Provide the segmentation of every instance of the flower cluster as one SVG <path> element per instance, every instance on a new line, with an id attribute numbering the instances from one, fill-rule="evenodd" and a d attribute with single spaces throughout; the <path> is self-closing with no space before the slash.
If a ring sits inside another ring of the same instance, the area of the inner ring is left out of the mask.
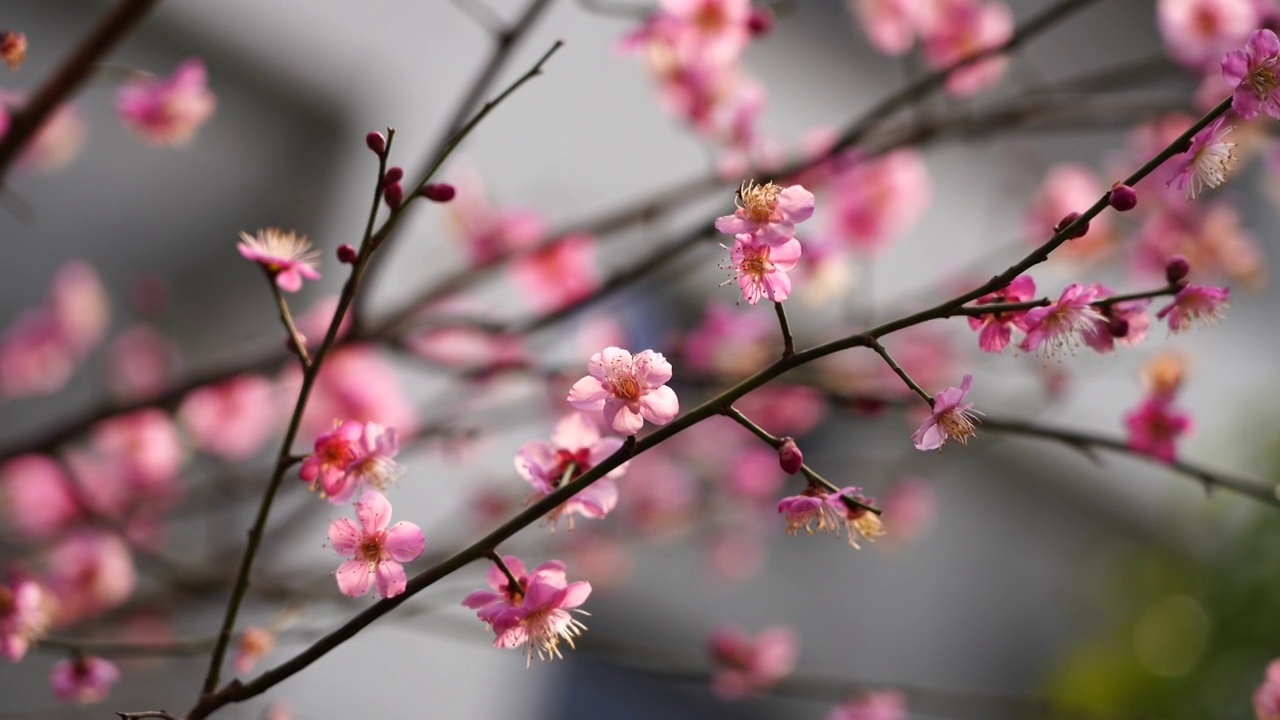
<path id="1" fill-rule="evenodd" d="M 713 688 L 718 695 L 728 699 L 736 699 L 764 692 L 793 671 L 797 663 L 798 643 L 794 633 L 790 628 L 779 626 L 765 628 L 753 637 L 736 626 L 723 626 L 714 630 L 708 641 L 708 652 L 716 669 L 712 682 Z"/>
<path id="2" fill-rule="evenodd" d="M 195 132 L 214 112 L 217 98 L 207 89 L 207 78 L 204 64 L 199 58 L 190 58 L 182 63 L 169 78 L 158 79 L 148 75 L 138 75 L 118 91 L 117 112 L 125 125 L 151 144 L 159 146 L 181 146 L 190 142 Z"/>
<path id="3" fill-rule="evenodd" d="M 535 652 L 542 661 L 562 657 L 559 647 L 561 640 L 573 647 L 574 638 L 580 636 L 585 627 L 571 612 L 583 613 L 579 608 L 591 593 L 591 583 L 584 581 L 568 582 L 564 563 L 556 560 L 547 561 L 529 571 L 521 560 L 514 556 L 505 556 L 502 560 L 503 568 L 496 565 L 490 568 L 487 579 L 492 590 L 478 590 L 467 596 L 462 604 L 477 611 L 477 616 L 492 628 L 495 635 L 494 646 L 509 649 L 523 647 L 529 665 Z"/>
<path id="4" fill-rule="evenodd" d="M 873 542 L 886 533 L 878 515 L 857 504 L 847 502 L 846 497 L 862 504 L 872 504 L 872 500 L 861 495 L 861 488 L 852 486 L 842 488 L 834 494 L 821 487 L 809 485 L 801 494 L 785 497 L 777 503 L 777 511 L 785 517 L 787 535 L 797 535 L 801 529 L 811 536 L 815 531 L 839 537 L 842 531 L 846 534 L 849 544 L 855 548 L 861 548 L 857 540 L 864 539 Z"/>
<path id="5" fill-rule="evenodd" d="M 554 428 L 550 441 L 536 440 L 526 443 L 517 454 L 514 461 L 517 472 L 532 486 L 534 499 L 544 497 L 587 471 L 618 450 L 624 442 L 620 437 L 603 437 L 597 424 L 581 413 L 576 412 L 562 418 Z M 604 518 L 617 504 L 618 490 L 614 480 L 625 473 L 627 465 L 623 463 L 555 509 L 547 516 L 553 527 L 560 517 L 567 516 L 568 528 L 573 529 L 575 515 L 596 519 Z"/>
<path id="6" fill-rule="evenodd" d="M 791 293 L 791 281 L 786 273 L 795 268 L 801 254 L 801 245 L 795 236 L 797 224 L 811 217 L 814 210 L 814 195 L 801 185 L 783 187 L 770 182 L 760 186 L 748 180 L 743 183 L 737 194 L 737 207 L 734 214 L 720 217 L 716 222 L 716 229 L 735 238 L 731 251 L 731 263 L 744 299 L 750 304 L 756 304 L 763 297 L 775 302 L 783 302 Z"/>
<path id="7" fill-rule="evenodd" d="M 1138 406 L 1125 415 L 1124 422 L 1128 432 L 1127 444 L 1135 450 L 1166 462 L 1174 462 L 1177 458 L 1176 442 L 1194 428 L 1191 416 L 1176 406 L 1174 401 L 1182 383 L 1183 371 L 1180 362 L 1173 358 L 1158 357 L 1146 367 L 1147 395 Z"/>
<path id="8" fill-rule="evenodd" d="M 393 482 L 401 478 L 407 470 L 393 459 L 399 451 L 397 431 L 372 422 L 362 423 L 348 420 L 335 422 L 332 430 L 317 437 L 313 453 L 304 459 L 300 469 L 300 479 L 309 483 L 333 504 L 344 504 L 367 486 L 384 490 Z"/>

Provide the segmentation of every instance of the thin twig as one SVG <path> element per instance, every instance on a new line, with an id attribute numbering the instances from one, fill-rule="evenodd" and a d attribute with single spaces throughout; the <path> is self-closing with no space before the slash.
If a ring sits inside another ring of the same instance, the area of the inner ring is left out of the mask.
<path id="1" fill-rule="evenodd" d="M 914 392 L 932 407 L 934 403 L 933 397 L 918 384 L 896 361 L 889 353 L 887 349 L 875 338 L 870 338 L 867 346 L 879 355 L 893 372 Z"/>
<path id="2" fill-rule="evenodd" d="M 270 272 L 266 271 L 267 279 L 277 306 L 279 316 L 287 331 L 290 343 L 290 350 L 297 355 L 304 369 L 310 367 L 311 360 L 306 347 L 306 341 L 298 330 L 290 312 L 287 302 L 274 277 Z"/>
<path id="3" fill-rule="evenodd" d="M 794 340 L 785 310 L 782 302 L 774 302 L 775 309 L 784 343 L 783 353 L 782 354 L 784 358 L 793 355 L 795 352 Z"/>

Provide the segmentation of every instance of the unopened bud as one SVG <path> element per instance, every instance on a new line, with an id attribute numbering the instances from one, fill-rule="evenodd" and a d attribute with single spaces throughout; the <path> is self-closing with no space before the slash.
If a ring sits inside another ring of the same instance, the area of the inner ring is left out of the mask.
<path id="1" fill-rule="evenodd" d="M 1060 220 L 1054 229 L 1055 234 L 1061 232 L 1080 218 L 1080 213 L 1076 212 L 1070 212 Z M 1080 226 L 1067 236 L 1067 239 L 1074 239 L 1082 237 L 1088 232 L 1089 225 L 1088 222 L 1084 222 Z"/>
<path id="2" fill-rule="evenodd" d="M 1165 271 L 1166 278 L 1170 286 L 1179 286 L 1184 284 L 1190 270 L 1190 265 L 1186 258 L 1180 255 L 1174 255 L 1167 260 Z"/>
<path id="3" fill-rule="evenodd" d="M 1123 338 L 1128 336 L 1130 329 L 1130 324 L 1128 319 L 1117 317 L 1111 317 L 1108 322 L 1108 330 L 1111 336 L 1117 338 Z"/>
<path id="4" fill-rule="evenodd" d="M 422 190 L 422 195 L 428 199 L 436 202 L 443 203 L 451 201 L 456 196 L 456 190 L 453 185 L 446 183 L 434 183 L 425 185 Z"/>
<path id="5" fill-rule="evenodd" d="M 356 250 L 352 245 L 344 243 L 337 248 L 337 257 L 339 261 L 345 264 L 355 264 L 358 254 Z"/>
<path id="6" fill-rule="evenodd" d="M 388 183 L 393 183 L 398 182 L 402 179 L 404 174 L 402 168 L 398 166 L 393 166 L 386 171 L 385 180 Z"/>
<path id="7" fill-rule="evenodd" d="M 1124 212 L 1132 209 L 1137 206 L 1138 197 L 1135 189 L 1130 186 L 1117 182 L 1112 188 L 1109 194 L 1109 203 L 1117 211 Z"/>
<path id="8" fill-rule="evenodd" d="M 749 16 L 747 26 L 749 31 L 752 36 L 761 36 L 767 34 L 772 30 L 775 23 L 775 16 L 771 8 L 762 6 L 754 8 Z"/>
<path id="9" fill-rule="evenodd" d="M 294 342 L 294 337 L 290 335 L 286 337 L 285 346 L 291 353 L 299 353 L 298 345 Z M 306 337 L 299 332 L 298 335 L 304 345 L 307 343 Z"/>
<path id="10" fill-rule="evenodd" d="M 369 132 L 366 136 L 366 143 L 369 149 L 378 155 L 383 155 L 386 151 L 386 138 L 381 132 Z"/>
<path id="11" fill-rule="evenodd" d="M 795 474 L 801 470 L 804 461 L 802 452 L 792 437 L 785 437 L 779 449 L 779 460 L 781 468 L 788 474 Z"/>
<path id="12" fill-rule="evenodd" d="M 390 182 L 384 189 L 384 198 L 389 207 L 393 209 L 398 209 L 402 204 L 404 197 L 403 187 L 397 182 Z"/>

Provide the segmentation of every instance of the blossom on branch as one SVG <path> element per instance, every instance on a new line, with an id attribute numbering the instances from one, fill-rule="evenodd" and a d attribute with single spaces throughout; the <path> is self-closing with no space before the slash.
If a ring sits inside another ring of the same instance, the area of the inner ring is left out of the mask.
<path id="1" fill-rule="evenodd" d="M 1224 80 L 1234 89 L 1232 109 L 1245 120 L 1252 119 L 1262 112 L 1273 118 L 1280 119 L 1280 77 L 1277 73 L 1277 65 L 1280 61 L 1280 39 L 1271 29 L 1257 29 L 1251 33 L 1243 48 L 1230 51 L 1223 57 L 1221 65 Z"/>
<path id="2" fill-rule="evenodd" d="M 1025 318 L 1029 310 L 1012 310 L 990 313 L 968 318 L 970 328 L 979 332 L 978 343 L 980 348 L 986 352 L 999 353 L 1011 342 L 1013 328 L 1026 332 Z M 1020 275 L 1004 288 L 995 292 L 982 296 L 975 301 L 975 305 L 1004 304 L 1025 302 L 1034 298 L 1036 291 L 1034 280 L 1030 276 Z"/>
<path id="3" fill-rule="evenodd" d="M 768 627 L 753 637 L 736 626 L 722 626 L 713 631 L 708 641 L 708 651 L 717 669 L 712 682 L 714 691 L 724 698 L 735 699 L 756 694 L 766 690 L 793 671 L 797 663 L 798 645 L 794 632 L 789 628 L 781 626 Z"/>
<path id="4" fill-rule="evenodd" d="M 717 218 L 715 225 L 720 232 L 737 236 L 744 233 L 754 236 L 757 241 L 773 246 L 783 245 L 795 237 L 795 225 L 810 218 L 814 210 L 814 195 L 799 184 L 783 188 L 771 182 L 759 186 L 752 181 L 744 181 L 737 194 L 736 200 L 737 208 L 733 214 Z"/>
<path id="5" fill-rule="evenodd" d="M 735 241 L 731 249 L 731 260 L 743 298 L 751 305 L 757 304 L 762 297 L 775 302 L 782 302 L 790 296 L 791 282 L 787 272 L 795 268 L 801 253 L 801 243 L 793 238 L 779 245 L 771 245 L 758 241 L 754 235 L 741 233 L 735 236 Z"/>
<path id="6" fill-rule="evenodd" d="M 514 587 L 505 573 L 494 564 L 488 572 L 487 581 L 492 590 L 478 590 L 465 597 L 461 604 L 477 611 L 477 616 L 491 627 L 495 634 L 494 647 L 511 649 L 524 646 L 528 666 L 535 652 L 542 661 L 562 657 L 558 644 L 564 640 L 573 648 L 573 641 L 587 628 L 570 613 L 584 613 L 579 608 L 591 593 L 592 587 L 587 581 L 568 582 L 564 563 L 557 560 L 546 561 L 529 572 L 519 558 L 508 555 L 502 561 L 519 584 Z"/>
<path id="7" fill-rule="evenodd" d="M 596 423 L 586 418 L 582 413 L 575 412 L 561 419 L 555 427 L 550 442 L 538 440 L 527 442 L 516 455 L 514 462 L 517 471 L 534 489 L 535 497 L 543 497 L 553 492 L 566 482 L 570 482 L 607 458 L 623 445 L 622 438 L 602 436 Z M 613 480 L 626 472 L 625 462 L 549 513 L 548 518 L 554 525 L 561 516 L 568 516 L 568 527 L 572 530 L 575 515 L 596 519 L 603 519 L 617 505 L 618 489 Z"/>
<path id="8" fill-rule="evenodd" d="M 1057 301 L 1049 306 L 1032 309 L 1025 315 L 1026 336 L 1020 346 L 1023 351 L 1031 352 L 1039 349 L 1047 359 L 1072 350 L 1082 342 L 1082 334 L 1090 330 L 1097 321 L 1103 320 L 1103 316 L 1092 303 L 1098 299 L 1102 288 L 1096 284 L 1087 286 L 1073 282 L 1065 288 Z"/>
<path id="9" fill-rule="evenodd" d="M 49 623 L 48 604 L 50 600 L 46 592 L 35 580 L 19 574 L 13 576 L 4 584 L 0 584 L 0 656 L 14 662 L 21 660 L 33 642 L 43 635 Z"/>
<path id="10" fill-rule="evenodd" d="M 911 436 L 912 442 L 918 450 L 930 450 L 941 449 L 948 438 L 954 438 L 963 444 L 967 444 L 967 440 L 976 434 L 974 423 L 975 417 L 971 409 L 975 403 L 965 401 L 971 388 L 973 379 L 972 375 L 966 374 L 963 378 L 960 388 L 948 387 L 936 394 L 930 416 Z"/>
<path id="11" fill-rule="evenodd" d="M 935 9 L 931 12 L 924 33 L 924 56 L 930 67 L 936 70 L 945 69 L 980 52 L 1002 45 L 1012 37 L 1014 30 L 1013 16 L 1007 5 L 997 0 L 934 0 Z M 998 83 L 1007 64 L 1007 59 L 1001 55 L 992 55 L 966 65 L 950 73 L 945 80 L 946 91 L 960 97 L 971 96 Z"/>
<path id="12" fill-rule="evenodd" d="M 49 677 L 50 685 L 56 697 L 62 700 L 82 704 L 91 704 L 103 701 L 120 678 L 120 672 L 117 666 L 109 660 L 93 656 L 78 656 L 73 658 L 61 660 L 53 665 Z"/>
<path id="13" fill-rule="evenodd" d="M 645 350 L 634 356 L 626 350 L 611 346 L 592 356 L 588 364 L 588 375 L 575 383 L 568 396 L 567 401 L 579 410 L 590 411 L 603 411 L 604 421 L 622 435 L 633 435 L 640 430 L 646 420 L 657 425 L 663 425 L 675 418 L 679 411 L 678 399 L 674 391 L 665 385 L 672 378 L 672 367 L 661 353 Z"/>
<path id="14" fill-rule="evenodd" d="M 217 99 L 208 89 L 204 63 L 198 57 L 185 60 L 168 78 L 161 79 L 139 73 L 118 91 L 117 110 L 121 120 L 128 128 L 153 145 L 174 147 L 187 144 L 199 127 L 213 114 Z"/>
<path id="15" fill-rule="evenodd" d="M 777 504 L 778 512 L 785 515 L 787 534 L 795 536 L 802 529 L 811 536 L 815 531 L 839 537 L 842 531 L 846 532 L 849 544 L 856 549 L 860 549 L 859 538 L 873 542 L 886 533 L 879 516 L 858 505 L 850 506 L 845 497 L 868 505 L 872 501 L 861 494 L 861 488 L 854 486 L 844 487 L 834 494 L 816 485 L 809 485 L 801 494 L 784 498 Z"/>
<path id="16" fill-rule="evenodd" d="M 396 430 L 371 422 L 348 421 L 335 421 L 332 430 L 319 436 L 315 442 L 314 452 L 303 461 L 299 471 L 302 480 L 323 491 L 325 497 L 333 504 L 342 504 L 348 501 L 358 492 L 369 486 L 383 490 L 407 471 L 393 459 L 398 452 L 398 439 Z"/>
<path id="17" fill-rule="evenodd" d="M 1171 398 L 1154 396 L 1143 401 L 1143 403 L 1125 416 L 1124 420 L 1128 430 L 1128 444 L 1130 448 L 1167 462 L 1176 461 L 1177 453 L 1175 443 L 1183 435 L 1191 431 L 1194 425 L 1190 416 L 1173 405 Z"/>
<path id="18" fill-rule="evenodd" d="M 1171 332 L 1178 333 L 1188 330 L 1198 321 L 1203 324 L 1216 324 L 1228 306 L 1229 288 L 1198 285 L 1187 285 L 1178 292 L 1171 303 L 1157 311 L 1157 318 L 1167 320 Z"/>
<path id="19" fill-rule="evenodd" d="M 280 289 L 289 292 L 295 292 L 301 288 L 304 279 L 318 280 L 322 275 L 315 269 L 319 251 L 313 249 L 305 236 L 298 236 L 292 231 L 287 233 L 275 228 L 259 229 L 255 237 L 245 232 L 240 233 L 242 242 L 236 247 L 244 258 L 256 262 L 266 269 Z"/>
<path id="20" fill-rule="evenodd" d="M 355 505 L 359 525 L 346 518 L 335 519 L 329 527 L 329 538 L 335 551 L 349 558 L 340 565 L 336 573 L 337 584 L 341 592 L 350 597 L 362 596 L 375 586 L 378 595 L 385 598 L 394 597 L 404 592 L 407 580 L 402 563 L 414 560 L 422 553 L 425 542 L 421 529 L 415 524 L 405 521 L 390 525 L 392 506 L 382 494 L 374 490 L 367 490 Z"/>
<path id="21" fill-rule="evenodd" d="M 1226 125 L 1226 117 L 1218 118 L 1195 135 L 1185 157 L 1177 167 L 1176 173 L 1166 182 L 1169 187 L 1185 193 L 1188 199 L 1194 199 L 1207 188 L 1214 189 L 1224 184 L 1232 166 L 1236 160 L 1234 150 L 1236 143 L 1227 142 L 1223 139 L 1236 128 L 1232 125 Z"/>

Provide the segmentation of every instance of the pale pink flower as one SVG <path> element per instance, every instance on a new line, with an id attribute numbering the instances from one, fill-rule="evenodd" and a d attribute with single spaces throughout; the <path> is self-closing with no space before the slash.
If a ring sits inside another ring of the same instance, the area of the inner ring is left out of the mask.
<path id="1" fill-rule="evenodd" d="M 579 233 L 565 236 L 543 249 L 519 256 L 511 265 L 511 271 L 518 286 L 531 305 L 543 311 L 555 310 L 575 303 L 590 295 L 600 284 L 595 255 L 595 240 L 589 235 Z"/>
<path id="2" fill-rule="evenodd" d="M 91 704 L 103 701 L 120 678 L 120 671 L 116 665 L 110 661 L 96 656 L 78 656 L 68 659 L 63 659 L 53 665 L 49 677 L 50 686 L 55 696 L 61 700 L 82 704 Z"/>
<path id="3" fill-rule="evenodd" d="M 569 612 L 584 612 L 578 609 L 590 595 L 593 587 L 587 581 L 568 582 L 564 563 L 554 560 L 546 562 L 527 572 L 524 564 L 514 556 L 504 556 L 503 561 L 519 583 L 519 587 L 512 587 L 507 577 L 496 565 L 490 568 L 487 579 L 489 585 L 494 591 L 479 590 L 468 595 L 461 604 L 477 611 L 477 616 L 492 627 L 495 634 L 494 647 L 511 649 L 524 646 L 528 665 L 535 651 L 540 659 L 548 660 L 562 657 L 558 645 L 563 640 L 573 647 L 574 638 L 580 636 L 586 627 Z"/>
<path id="4" fill-rule="evenodd" d="M 684 340 L 683 361 L 694 371 L 735 376 L 746 375 L 763 367 L 774 357 L 772 343 L 776 341 L 776 323 L 761 313 L 749 313 L 720 302 L 712 301 L 707 304 L 703 322 L 688 333 Z"/>
<path id="5" fill-rule="evenodd" d="M 743 297 L 749 304 L 754 305 L 763 297 L 775 302 L 783 302 L 791 294 L 791 280 L 786 273 L 795 268 L 801 254 L 801 243 L 793 238 L 781 244 L 773 245 L 758 241 L 752 234 L 742 233 L 735 236 L 735 241 L 731 249 L 731 260 Z"/>
<path id="6" fill-rule="evenodd" d="M 393 460 L 398 451 L 398 440 L 396 431 L 371 422 L 348 421 L 335 421 L 332 430 L 319 436 L 315 442 L 315 451 L 304 460 L 300 469 L 300 477 L 311 484 L 313 489 L 319 488 L 332 504 L 344 504 L 367 485 L 382 489 L 402 476 L 405 469 Z"/>
<path id="7" fill-rule="evenodd" d="M 62 329 L 53 313 L 45 308 L 25 311 L 0 337 L 0 392 L 9 397 L 50 394 L 62 388 L 70 380 L 77 362 L 74 352 L 66 343 Z"/>
<path id="8" fill-rule="evenodd" d="M 400 383 L 397 369 L 374 346 L 363 345 L 346 345 L 329 353 L 316 381 L 303 420 L 302 429 L 303 435 L 318 435 L 330 429 L 335 418 L 376 422 L 386 427 L 394 427 L 401 433 L 412 433 L 418 424 L 416 408 Z M 285 375 L 283 384 L 287 388 L 296 388 L 301 379 L 299 370 L 294 363 Z M 281 397 L 296 397 L 296 390 L 282 390 Z"/>
<path id="9" fill-rule="evenodd" d="M 102 341 L 110 321 L 109 300 L 96 270 L 86 261 L 73 259 L 60 266 L 54 276 L 50 287 L 49 304 L 67 344 L 78 357 L 82 358 Z"/>
<path id="10" fill-rule="evenodd" d="M 963 444 L 967 444 L 967 440 L 975 435 L 974 414 L 971 410 L 975 403 L 965 401 L 973 382 L 972 374 L 963 376 L 960 388 L 948 387 L 936 394 L 930 416 L 911 436 L 912 442 L 918 450 L 931 450 L 940 449 L 949 438 L 954 438 Z"/>
<path id="11" fill-rule="evenodd" d="M 259 229 L 256 237 L 241 231 L 242 242 L 236 246 L 243 258 L 259 263 L 272 277 L 280 289 L 289 292 L 295 292 L 301 288 L 304 279 L 319 280 L 321 276 L 315 266 L 320 252 L 313 249 L 305 236 L 298 236 L 292 231 L 287 233 L 275 228 Z"/>
<path id="12" fill-rule="evenodd" d="M 275 645 L 275 635 L 266 629 L 256 626 L 247 626 L 241 633 L 237 643 L 233 661 L 233 667 L 235 672 L 240 675 L 244 675 L 250 672 L 260 659 L 271 653 Z"/>
<path id="13" fill-rule="evenodd" d="M 717 669 L 712 682 L 715 692 L 725 698 L 735 699 L 757 694 L 769 688 L 794 670 L 797 663 L 798 644 L 794 631 L 787 627 L 779 626 L 767 627 L 752 637 L 736 626 L 720 626 L 713 631 L 708 641 L 708 651 Z"/>
<path id="14" fill-rule="evenodd" d="M 1274 660 L 1267 666 L 1263 681 L 1255 691 L 1252 700 L 1257 720 L 1280 720 L 1280 660 Z"/>
<path id="15" fill-rule="evenodd" d="M 1194 199 L 1207 188 L 1214 189 L 1224 184 L 1237 159 L 1234 153 L 1237 143 L 1226 142 L 1224 138 L 1234 131 L 1235 127 L 1227 124 L 1225 116 L 1218 118 L 1195 135 L 1189 148 L 1173 175 L 1167 182 L 1167 186 L 1185 194 L 1188 199 Z"/>
<path id="16" fill-rule="evenodd" d="M 855 14 L 872 45 L 882 52 L 891 55 L 901 55 L 907 52 L 914 43 L 920 26 L 923 4 L 930 0 L 848 0 L 849 10 Z"/>
<path id="17" fill-rule="evenodd" d="M 1271 29 L 1257 29 L 1249 35 L 1244 48 L 1230 51 L 1222 58 L 1222 69 L 1224 80 L 1234 88 L 1232 110 L 1246 120 L 1251 119 L 1263 112 L 1273 118 L 1280 119 L 1280 78 L 1277 74 L 1277 64 L 1280 60 L 1280 39 Z"/>
<path id="18" fill-rule="evenodd" d="M 736 236 L 743 233 L 754 236 L 756 241 L 773 246 L 784 245 L 795 238 L 795 225 L 812 217 L 814 209 L 814 195 L 799 184 L 783 188 L 770 182 L 760 186 L 751 181 L 744 181 L 737 194 L 735 214 L 719 217 L 714 225 L 720 232 Z"/>
<path id="19" fill-rule="evenodd" d="M 752 10 L 750 0 L 660 0 L 660 9 L 679 26 L 676 31 L 688 52 L 712 62 L 729 62 L 737 58 L 745 47 L 749 38 L 748 22 Z"/>
<path id="20" fill-rule="evenodd" d="M 852 155 L 846 166 L 838 170 L 832 178 L 826 208 L 829 220 L 827 232 L 857 250 L 871 254 L 886 248 L 890 240 L 911 228 L 931 202 L 932 188 L 928 170 L 920 153 L 911 149 L 900 149 L 875 158 L 864 160 Z"/>
<path id="21" fill-rule="evenodd" d="M 1195 322 L 1214 324 L 1223 316 L 1229 297 L 1229 289 L 1225 287 L 1216 287 L 1191 284 L 1185 287 L 1176 294 L 1173 301 L 1157 312 L 1157 319 L 1167 319 L 1171 332 L 1182 332 L 1190 329 Z"/>
<path id="22" fill-rule="evenodd" d="M 1173 405 L 1169 399 L 1162 397 L 1152 397 L 1145 400 L 1135 409 L 1126 414 L 1124 420 L 1128 430 L 1128 445 L 1135 450 L 1167 462 L 1175 462 L 1177 455 L 1175 444 L 1179 437 L 1191 431 L 1193 426 L 1191 417 Z"/>
<path id="23" fill-rule="evenodd" d="M 346 518 L 335 519 L 329 527 L 329 538 L 335 551 L 350 558 L 341 564 L 335 574 L 340 592 L 350 597 L 362 596 L 375 586 L 378 595 L 384 598 L 394 597 L 404 592 L 407 580 L 402 563 L 414 560 L 423 552 L 425 541 L 421 528 L 404 520 L 390 526 L 392 506 L 382 494 L 374 490 L 366 490 L 355 506 L 359 525 Z"/>
<path id="24" fill-rule="evenodd" d="M 214 113 L 217 98 L 208 90 L 205 65 L 199 58 L 189 58 L 176 68 L 170 77 L 162 79 L 147 74 L 137 73 L 117 92 L 117 112 L 125 126 L 153 145 L 174 147 L 187 144 L 200 126 Z"/>
<path id="25" fill-rule="evenodd" d="M 982 2 L 944 2 L 938 18 L 932 21 L 924 36 L 924 56 L 933 69 L 943 69 L 977 53 L 1003 44 L 1012 36 L 1014 28 L 1012 13 L 1004 3 L 997 0 Z M 951 73 L 946 79 L 945 86 L 948 92 L 964 98 L 997 84 L 1008 61 L 1003 55 L 996 55 L 969 64 Z"/>
<path id="26" fill-rule="evenodd" d="M 524 444 L 515 457 L 514 463 L 517 471 L 533 488 L 535 496 L 539 498 L 552 493 L 564 483 L 573 480 L 616 452 L 623 444 L 622 438 L 602 437 L 598 425 L 577 411 L 561 419 L 554 428 L 550 442 L 537 440 Z M 553 526 L 561 516 L 567 516 L 569 529 L 573 528 L 575 515 L 596 519 L 603 519 L 617 504 L 618 490 L 614 480 L 626 472 L 625 462 L 552 511 L 547 516 Z"/>
<path id="27" fill-rule="evenodd" d="M 908 720 L 906 695 L 896 690 L 883 690 L 862 693 L 846 701 L 832 710 L 827 716 L 826 720 Z"/>
<path id="28" fill-rule="evenodd" d="M 1158 0 L 1156 7 L 1158 24 L 1167 53 L 1181 63 L 1194 69 L 1200 69 L 1221 58 L 1224 53 L 1240 44 L 1258 24 L 1258 18 L 1250 0 Z"/>
<path id="29" fill-rule="evenodd" d="M 136 582 L 136 573 L 129 547 L 118 535 L 96 530 L 84 530 L 69 536 L 60 542 L 49 554 L 47 586 L 57 599 L 57 618 L 59 624 L 68 624 L 119 606 L 132 595 Z"/>
<path id="30" fill-rule="evenodd" d="M 13 662 L 21 661 L 31 645 L 43 635 L 49 624 L 48 601 L 45 590 L 33 579 L 20 575 L 14 575 L 4 584 L 0 584 L 0 655 Z"/>
<path id="31" fill-rule="evenodd" d="M 242 374 L 215 385 L 208 385 L 195 389 L 184 398 L 178 410 L 178 416 L 198 447 L 207 452 L 231 460 L 244 460 L 255 454 L 275 430 L 278 417 L 272 383 L 260 375 Z"/>
<path id="32" fill-rule="evenodd" d="M 677 461 L 668 454 L 659 450 L 645 453 L 629 462 L 629 472 L 634 477 L 642 477 L 645 481 L 628 483 L 627 502 L 620 507 L 626 523 L 647 539 L 671 538 L 684 533 L 698 519 L 699 483 L 687 463 Z"/>
<path id="33" fill-rule="evenodd" d="M 710 535 L 704 542 L 705 563 L 716 579 L 730 583 L 742 583 L 755 577 L 763 570 L 767 554 L 763 535 L 750 524 L 737 524 L 732 526 L 713 529 Z"/>
<path id="34" fill-rule="evenodd" d="M 1086 286 L 1073 282 L 1065 288 L 1058 301 L 1048 306 L 1035 308 L 1029 311 L 1025 317 L 1026 336 L 1020 346 L 1022 350 L 1030 352 L 1039 348 L 1046 357 L 1055 356 L 1063 352 L 1069 352 L 1081 343 L 1081 334 L 1092 328 L 1095 322 L 1102 320 L 1102 315 L 1092 304 L 1100 295 L 1100 288 L 1097 284 Z"/>
<path id="35" fill-rule="evenodd" d="M 971 328 L 979 333 L 978 342 L 980 348 L 986 352 L 999 353 L 1011 342 L 1013 328 L 1026 332 L 1025 318 L 1028 310 L 1015 310 L 985 314 L 979 317 L 969 317 L 968 321 Z M 1003 289 L 977 299 L 974 304 L 978 306 L 993 304 L 1005 304 L 1026 302 L 1034 298 L 1036 291 L 1034 280 L 1030 276 L 1020 275 Z"/>
<path id="36" fill-rule="evenodd" d="M 130 398 L 140 398 L 154 395 L 163 390 L 172 379 L 179 364 L 178 349 L 152 325 L 138 324 L 116 335 L 109 344 L 107 351 L 107 371 L 110 389 L 119 396 Z"/>
<path id="37" fill-rule="evenodd" d="M 17 456 L 0 467 L 0 505 L 9 526 L 29 538 L 48 538 L 82 517 L 82 512 L 72 479 L 57 461 L 46 455 L 30 453 Z"/>
<path id="38" fill-rule="evenodd" d="M 112 460 L 118 469 L 126 473 L 128 479 L 142 492 L 162 497 L 170 495 L 175 489 L 173 483 L 182 467 L 184 460 L 184 451 L 176 427 L 168 414 L 156 408 L 147 408 L 101 421 L 91 430 L 92 447 L 103 456 Z"/>
<path id="39" fill-rule="evenodd" d="M 634 356 L 629 352 L 617 347 L 609 347 L 592 356 L 588 364 L 588 375 L 575 383 L 566 400 L 576 408 L 585 411 L 603 411 L 604 421 L 620 434 L 633 435 L 640 430 L 646 420 L 656 425 L 663 425 L 675 418 L 679 411 L 678 399 L 674 391 L 665 385 L 672 378 L 672 367 L 662 354 L 647 349 Z"/>

